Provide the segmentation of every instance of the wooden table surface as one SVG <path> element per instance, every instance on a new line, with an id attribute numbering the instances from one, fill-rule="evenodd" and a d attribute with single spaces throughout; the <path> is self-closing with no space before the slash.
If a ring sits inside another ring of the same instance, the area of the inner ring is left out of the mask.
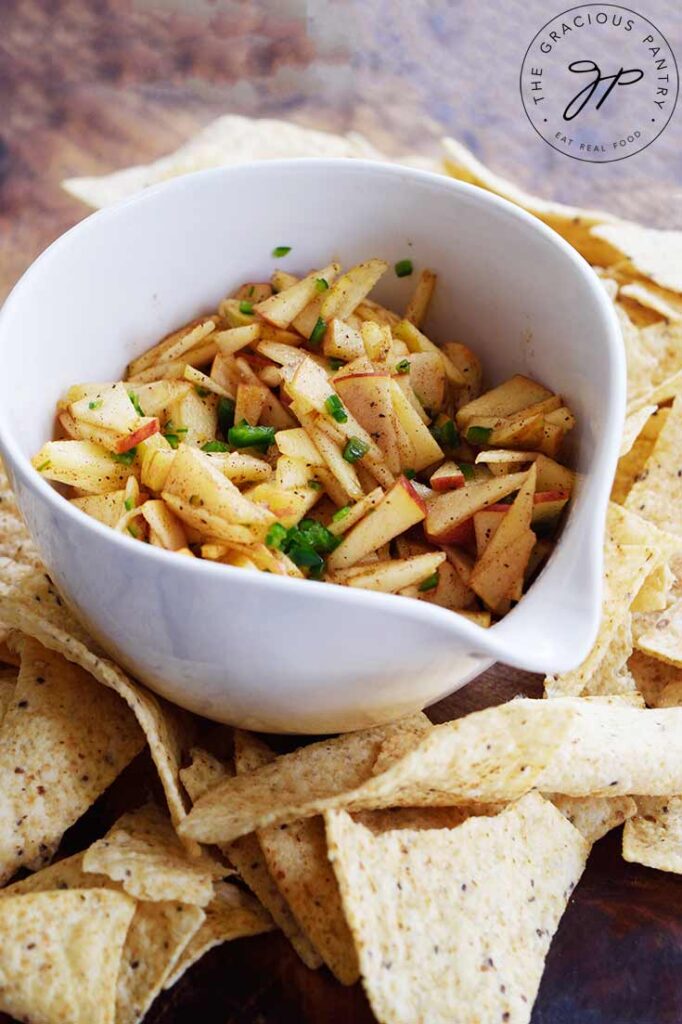
<path id="1" fill-rule="evenodd" d="M 631 159 L 608 165 L 583 164 L 558 154 L 536 136 L 523 114 L 517 87 L 521 59 L 534 33 L 563 6 L 540 0 L 511 0 L 502 6 L 491 0 L 287 0 L 0 0 L 0 302 L 29 263 L 50 242 L 89 211 L 58 187 L 63 177 L 106 172 L 163 155 L 223 112 L 287 118 L 307 126 L 361 132 L 389 155 L 407 152 L 436 155 L 440 136 L 453 133 L 500 172 L 547 197 L 607 209 L 657 226 L 682 226 L 682 127 L 679 113 L 656 143 Z M 598 843 L 552 946 L 532 1024 L 678 1024 L 682 1019 L 682 879 L 624 864 L 620 857 L 618 832 Z M 359 986 L 345 991 L 324 972 L 308 972 L 278 935 L 225 945 L 211 954 L 155 1005 L 149 1024 L 179 1024 L 200 1019 L 204 1024 L 360 1024 L 373 1020 Z M 497 666 L 463 692 L 438 706 L 432 716 L 440 721 L 521 693 L 540 696 L 540 679 Z M 682 55 L 682 20 L 674 0 L 638 0 L 637 9 L 658 24 L 677 53 Z"/>

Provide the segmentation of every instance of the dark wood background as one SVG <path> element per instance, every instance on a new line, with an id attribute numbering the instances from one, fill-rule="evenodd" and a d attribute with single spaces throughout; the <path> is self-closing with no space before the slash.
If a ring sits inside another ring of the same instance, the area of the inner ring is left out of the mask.
<path id="1" fill-rule="evenodd" d="M 567 4 L 535 0 L 405 0 L 134 0 L 0 0 L 0 302 L 24 269 L 47 244 L 89 211 L 59 189 L 63 177 L 102 173 L 164 155 L 213 118 L 227 112 L 288 118 L 309 127 L 360 131 L 389 155 L 410 152 L 436 156 L 440 136 L 453 133 L 496 169 L 545 197 L 604 208 L 654 225 L 682 227 L 682 130 L 679 112 L 655 144 L 629 160 L 604 166 L 571 161 L 542 143 L 525 119 L 518 92 L 518 75 L 525 48 L 541 25 Z M 617 832 L 597 845 L 551 949 L 532 1024 L 681 1024 L 682 1012 L 682 879 L 623 864 Z M 359 986 L 344 991 L 324 971 L 308 972 L 278 935 L 225 945 L 208 956 L 153 1007 L 150 1024 L 294 1024 L 362 1024 L 373 1020 Z M 540 679 L 499 666 L 433 711 L 440 720 L 522 693 L 540 696 Z M 675 0 L 637 0 L 637 10 L 657 23 L 679 55 L 682 51 L 682 18 Z"/>

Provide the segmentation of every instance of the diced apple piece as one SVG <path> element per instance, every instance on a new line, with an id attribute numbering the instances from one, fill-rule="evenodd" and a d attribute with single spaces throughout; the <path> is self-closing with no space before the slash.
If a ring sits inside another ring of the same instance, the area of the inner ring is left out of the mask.
<path id="1" fill-rule="evenodd" d="M 276 484 L 265 483 L 259 484 L 245 492 L 245 496 L 252 502 L 267 509 L 287 528 L 296 525 L 314 505 L 320 499 L 321 491 L 309 486 L 299 487 L 295 489 L 284 489 Z"/>
<path id="2" fill-rule="evenodd" d="M 419 328 L 426 315 L 437 280 L 437 275 L 429 269 L 424 269 L 419 273 L 415 289 L 405 310 L 405 318 Z"/>
<path id="3" fill-rule="evenodd" d="M 483 374 L 480 360 L 470 348 L 460 343 L 452 341 L 443 343 L 441 347 L 442 351 L 451 361 L 463 376 L 465 383 L 463 387 L 459 388 L 456 395 L 458 407 L 461 407 L 479 396 L 481 391 Z"/>
<path id="4" fill-rule="evenodd" d="M 526 478 L 527 473 L 517 473 L 479 483 L 474 482 L 463 487 L 437 496 L 429 503 L 425 526 L 426 535 L 435 543 L 457 543 L 457 528 L 471 518 L 474 513 L 495 503 L 520 488 Z"/>
<path id="5" fill-rule="evenodd" d="M 299 278 L 290 273 L 280 269 L 273 270 L 271 277 L 271 282 L 274 292 L 280 292 L 290 287 L 297 282 Z"/>
<path id="6" fill-rule="evenodd" d="M 256 351 L 261 355 L 279 365 L 295 365 L 303 358 L 303 354 L 295 346 L 269 340 L 264 341 L 260 341 L 256 347 Z"/>
<path id="7" fill-rule="evenodd" d="M 538 494 L 547 491 L 559 491 L 568 493 L 572 492 L 575 480 L 575 474 L 569 469 L 543 454 L 535 454 L 534 459 L 537 471 L 537 481 L 536 485 Z"/>
<path id="8" fill-rule="evenodd" d="M 237 484 L 267 482 L 272 476 L 273 471 L 271 465 L 264 459 L 238 451 L 228 453 L 207 453 L 210 460 L 232 483 Z"/>
<path id="9" fill-rule="evenodd" d="M 410 468 L 417 472 L 443 459 L 444 453 L 428 429 L 408 401 L 399 385 L 392 378 L 391 383 L 393 405 L 398 421 L 404 430 L 414 450 L 414 463 Z"/>
<path id="10" fill-rule="evenodd" d="M 345 320 L 366 297 L 389 266 L 383 259 L 371 259 L 353 267 L 338 278 L 329 290 L 323 293 L 323 299 L 320 310 L 320 316 L 326 323 L 333 318 Z"/>
<path id="11" fill-rule="evenodd" d="M 171 510 L 185 525 L 194 530 L 201 536 L 231 543 L 251 544 L 255 542 L 256 538 L 249 528 L 243 525 L 229 523 L 223 518 L 210 512 L 203 506 L 191 503 L 169 492 L 163 491 L 161 497 Z"/>
<path id="12" fill-rule="evenodd" d="M 102 389 L 94 395 L 72 402 L 68 407 L 68 411 L 73 418 L 95 426 L 111 430 L 118 434 L 126 434 L 133 430 L 141 418 L 132 404 L 128 391 L 123 383 L 117 383 Z"/>
<path id="13" fill-rule="evenodd" d="M 569 408 L 565 406 L 561 406 L 558 408 L 548 412 L 545 418 L 548 423 L 560 426 L 565 434 L 574 428 L 576 424 L 576 420 L 573 414 Z"/>
<path id="14" fill-rule="evenodd" d="M 549 457 L 553 457 L 559 454 L 565 435 L 563 428 L 559 425 L 548 421 L 545 418 L 542 423 L 542 434 L 539 442 L 537 446 L 540 451 Z"/>
<path id="15" fill-rule="evenodd" d="M 440 412 L 445 400 L 446 390 L 446 376 L 441 353 L 431 352 L 419 352 L 413 354 L 409 359 L 410 365 L 409 380 L 411 386 L 421 405 L 427 409 L 433 414 Z"/>
<path id="16" fill-rule="evenodd" d="M 447 354 L 431 341 L 412 323 L 408 320 L 404 319 L 394 326 L 392 330 L 394 337 L 404 341 L 411 353 L 424 352 L 434 352 L 439 355 L 443 362 L 445 372 L 450 382 L 459 387 L 465 384 L 465 380 L 462 374 L 457 368 Z"/>
<path id="17" fill-rule="evenodd" d="M 116 453 L 124 453 L 129 451 L 154 434 L 159 433 L 159 422 L 157 418 L 153 417 L 146 417 L 138 420 L 138 425 L 132 432 L 117 439 L 116 448 Z"/>
<path id="18" fill-rule="evenodd" d="M 395 313 L 374 300 L 366 298 L 355 308 L 353 315 L 361 321 L 370 320 L 383 324 L 386 324 L 391 327 L 399 322 L 401 318 Z M 347 317 L 347 321 L 350 322 L 351 317 Z"/>
<path id="19" fill-rule="evenodd" d="M 459 574 L 449 561 L 445 561 L 438 569 L 438 583 L 434 589 L 422 592 L 419 596 L 430 603 L 453 610 L 460 610 L 477 605 L 477 599 L 474 593 L 462 580 Z"/>
<path id="20" fill-rule="evenodd" d="M 508 505 L 503 509 L 499 509 L 495 506 L 491 508 L 482 510 L 474 514 L 473 518 L 477 552 L 479 557 L 483 554 L 487 546 L 494 536 L 500 524 L 502 519 L 508 510 Z"/>
<path id="21" fill-rule="evenodd" d="M 441 552 L 419 555 L 409 558 L 384 561 L 378 562 L 367 571 L 356 576 L 348 581 L 348 586 L 379 591 L 387 593 L 396 593 L 406 587 L 416 585 L 432 576 L 445 560 L 445 554 Z"/>
<path id="22" fill-rule="evenodd" d="M 276 468 L 276 483 L 278 487 L 285 489 L 294 489 L 298 487 L 306 487 L 310 486 L 311 477 L 314 472 L 305 460 L 296 457 L 280 456 L 277 461 Z"/>
<path id="23" fill-rule="evenodd" d="M 328 357 L 341 359 L 350 362 L 355 359 L 361 357 L 366 353 L 362 335 L 346 323 L 338 318 L 333 318 L 328 325 L 323 344 L 323 352 Z"/>
<path id="24" fill-rule="evenodd" d="M 275 434 L 275 442 L 281 454 L 295 458 L 304 459 L 310 467 L 323 465 L 324 461 L 315 445 L 302 427 L 298 427 L 280 431 Z"/>
<path id="25" fill-rule="evenodd" d="M 202 315 L 182 327 L 170 333 L 156 345 L 149 349 L 130 363 L 127 369 L 127 377 L 131 378 L 148 369 L 158 364 L 171 362 L 178 358 L 180 354 L 186 354 L 196 347 L 203 345 L 215 329 L 215 321 Z M 178 355 L 171 355 L 175 351 Z"/>
<path id="26" fill-rule="evenodd" d="M 145 416 L 166 418 L 166 411 L 168 407 L 186 395 L 191 389 L 193 385 L 210 379 L 191 367 L 186 367 L 186 372 L 195 374 L 196 378 L 187 377 L 186 381 L 170 380 L 164 380 L 148 383 L 143 383 L 128 389 L 135 397 Z"/>
<path id="27" fill-rule="evenodd" d="M 515 536 L 517 537 L 501 551 L 497 551 L 494 558 L 488 556 L 493 546 L 495 539 L 490 543 L 471 577 L 471 586 L 491 610 L 501 614 L 506 610 L 505 601 L 509 598 L 518 600 L 521 595 L 520 590 L 530 555 L 536 539 L 533 531 L 529 530 Z M 496 537 L 500 533 L 499 528 Z"/>
<path id="28" fill-rule="evenodd" d="M 444 545 L 443 549 L 446 553 L 449 562 L 454 567 L 463 583 L 468 586 L 468 582 L 475 563 L 474 559 L 470 553 L 456 546 Z"/>
<path id="29" fill-rule="evenodd" d="M 261 336 L 261 323 L 255 322 L 243 326 L 233 327 L 223 331 L 215 332 L 213 338 L 220 352 L 226 355 L 232 355 L 244 348 L 257 342 Z"/>
<path id="30" fill-rule="evenodd" d="M 337 519 L 332 518 L 328 526 L 329 531 L 336 536 L 341 536 L 347 532 L 368 513 L 379 504 L 384 495 L 383 489 L 377 487 L 354 504 L 346 507 L 344 515 Z"/>
<path id="31" fill-rule="evenodd" d="M 288 288 L 278 292 L 264 301 L 257 304 L 254 309 L 264 320 L 280 328 L 287 328 L 304 309 L 317 296 L 317 281 L 323 279 L 329 282 L 333 281 L 340 269 L 338 263 L 332 263 L 319 270 L 314 271 Z"/>
<path id="32" fill-rule="evenodd" d="M 217 414 L 218 396 L 211 394 L 200 397 L 195 390 L 191 390 L 168 408 L 169 418 L 164 428 L 164 432 L 171 434 L 176 433 L 181 440 L 194 445 L 200 446 L 214 439 L 217 431 Z"/>
<path id="33" fill-rule="evenodd" d="M 273 285 L 269 282 L 246 282 L 236 291 L 233 297 L 238 300 L 243 301 L 248 301 L 255 304 L 268 298 L 273 294 Z"/>
<path id="34" fill-rule="evenodd" d="M 111 453 L 99 445 L 86 441 L 67 440 L 46 443 L 31 460 L 34 467 L 47 479 L 72 486 L 93 494 L 103 494 L 123 488 L 128 477 L 136 472 L 134 465 L 126 465 L 115 461 Z"/>
<path id="35" fill-rule="evenodd" d="M 552 392 L 537 382 L 522 375 L 515 375 L 504 383 L 486 392 L 460 408 L 456 417 L 458 426 L 463 430 L 474 422 L 478 424 L 480 417 L 508 417 L 537 403 L 553 397 Z"/>
<path id="36" fill-rule="evenodd" d="M 71 503 L 82 511 L 113 529 L 125 511 L 125 490 L 117 490 L 104 494 L 89 495 L 85 497 L 71 499 Z"/>
<path id="37" fill-rule="evenodd" d="M 497 529 L 476 562 L 469 581 L 471 587 L 494 612 L 505 599 L 519 600 L 521 594 L 526 566 L 536 539 L 530 527 L 536 479 L 536 470 L 534 464 L 524 477 L 517 496 L 507 512 L 502 515 Z"/>
<path id="38" fill-rule="evenodd" d="M 564 491 L 549 491 L 545 492 L 536 492 L 534 499 L 534 503 L 532 513 L 532 523 L 536 525 L 542 523 L 558 519 L 569 499 L 569 494 Z"/>
<path id="39" fill-rule="evenodd" d="M 219 305 L 218 311 L 222 319 L 226 321 L 230 328 L 238 328 L 251 325 L 256 323 L 255 313 L 245 313 L 241 308 L 241 300 L 232 297 L 222 300 Z"/>
<path id="40" fill-rule="evenodd" d="M 386 361 L 390 353 L 392 345 L 391 331 L 389 326 L 371 321 L 363 321 L 360 332 L 367 356 L 375 363 L 381 364 Z"/>
<path id="41" fill-rule="evenodd" d="M 74 419 L 68 412 L 64 411 L 57 416 L 59 423 L 67 438 L 91 442 L 106 448 L 108 452 L 117 453 L 120 436 L 113 431 Z"/>
<path id="42" fill-rule="evenodd" d="M 263 405 L 260 417 L 260 424 L 267 426 L 271 426 L 278 430 L 296 426 L 296 422 L 275 394 L 263 386 L 247 360 L 242 357 L 237 357 L 234 361 L 239 372 L 240 382 L 260 387 L 263 392 Z"/>
<path id="43" fill-rule="evenodd" d="M 397 474 L 401 468 L 401 457 L 396 430 L 396 420 L 392 399 L 393 394 L 390 376 L 373 373 L 362 375 L 349 375 L 335 379 L 335 387 L 344 404 L 379 446 L 391 471 Z"/>
<path id="44" fill-rule="evenodd" d="M 139 510 L 163 548 L 173 551 L 187 547 L 187 537 L 181 521 L 173 514 L 163 500 L 147 500 Z"/>
<path id="45" fill-rule="evenodd" d="M 231 523 L 267 528 L 274 520 L 272 514 L 240 493 L 236 486 L 229 481 L 212 462 L 210 456 L 187 445 L 181 445 L 176 453 L 166 480 L 163 496 L 169 493 L 189 503 L 193 507 L 199 507 Z"/>
<path id="46" fill-rule="evenodd" d="M 328 570 L 333 571 L 353 565 L 367 555 L 425 518 L 426 512 L 425 504 L 405 477 L 401 475 L 377 506 L 355 525 L 345 536 L 341 544 L 328 558 Z"/>
<path id="47" fill-rule="evenodd" d="M 175 452 L 169 448 L 168 450 L 150 449 L 144 452 L 141 459 L 141 479 L 144 486 L 154 492 L 159 492 L 164 489 L 167 477 L 175 457 Z"/>
<path id="48" fill-rule="evenodd" d="M 509 417 L 498 420 L 490 435 L 487 444 L 523 448 L 539 447 L 544 436 L 544 416 L 540 413 L 529 413 L 525 411 Z"/>
<path id="49" fill-rule="evenodd" d="M 334 373 L 332 378 L 334 382 L 341 377 L 358 375 L 376 372 L 373 363 L 365 353 L 361 356 L 356 358 L 346 365 L 341 367 Z"/>
<path id="50" fill-rule="evenodd" d="M 168 379 L 173 380 L 182 380 L 186 365 L 200 367 L 208 365 L 218 352 L 216 344 L 210 339 L 205 344 L 192 350 L 179 359 L 167 362 L 156 363 L 148 368 L 134 374 L 129 374 L 127 378 L 127 384 L 135 384 L 151 382 Z"/>
<path id="51" fill-rule="evenodd" d="M 410 378 L 408 374 L 398 374 L 393 376 L 394 382 L 399 385 L 405 396 L 424 424 L 428 426 L 430 422 L 430 418 L 419 400 L 410 382 Z"/>
<path id="52" fill-rule="evenodd" d="M 442 492 L 464 487 L 466 483 L 464 475 L 459 466 L 454 461 L 447 461 L 440 466 L 431 476 L 429 482 L 432 489 L 438 492 Z"/>
<path id="53" fill-rule="evenodd" d="M 346 461 L 343 457 L 342 451 L 337 442 L 333 440 L 317 424 L 313 423 L 309 426 L 311 439 L 324 460 L 330 471 L 339 484 L 347 498 L 357 502 L 365 495 L 354 465 Z"/>
<path id="54" fill-rule="evenodd" d="M 267 393 L 267 389 L 260 385 L 240 383 L 237 393 L 234 418 L 236 424 L 245 421 L 253 427 L 258 424 L 263 408 Z"/>

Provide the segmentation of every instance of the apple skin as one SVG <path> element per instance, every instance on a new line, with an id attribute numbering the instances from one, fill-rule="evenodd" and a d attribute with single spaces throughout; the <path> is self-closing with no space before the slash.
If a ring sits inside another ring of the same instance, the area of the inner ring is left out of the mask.
<path id="1" fill-rule="evenodd" d="M 439 476 L 441 470 L 437 470 L 431 477 L 429 483 L 431 487 L 434 491 L 441 492 L 460 488 L 465 486 L 466 481 L 463 472 L 453 463 L 453 469 Z"/>
<path id="2" fill-rule="evenodd" d="M 403 475 L 402 475 L 397 479 L 396 484 L 401 484 L 415 503 L 419 506 L 422 511 L 426 514 L 427 508 L 426 503 L 409 479 Z"/>
<path id="3" fill-rule="evenodd" d="M 437 544 L 453 544 L 469 548 L 475 546 L 475 533 L 473 517 L 472 516 L 437 537 L 431 537 L 425 529 L 425 532 L 428 539 Z"/>
<path id="4" fill-rule="evenodd" d="M 160 430 L 159 420 L 153 417 L 150 421 L 128 435 L 119 439 L 116 443 L 116 451 L 120 454 L 127 452 L 141 442 L 145 440 Z"/>
<path id="5" fill-rule="evenodd" d="M 570 496 L 569 491 L 555 490 L 554 491 L 536 492 L 533 497 L 533 504 L 536 505 L 552 502 L 561 501 L 567 501 Z M 505 512 L 510 508 L 509 504 L 501 503 L 497 503 L 486 507 L 490 511 L 500 511 Z"/>

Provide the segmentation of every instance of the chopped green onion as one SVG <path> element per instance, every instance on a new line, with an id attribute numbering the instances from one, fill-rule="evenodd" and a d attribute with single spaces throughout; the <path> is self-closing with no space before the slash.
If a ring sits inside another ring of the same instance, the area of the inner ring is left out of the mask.
<path id="1" fill-rule="evenodd" d="M 306 542 L 310 544 L 317 552 L 325 554 L 334 550 L 340 544 L 340 539 L 336 537 L 321 523 L 314 519 L 310 518 L 304 518 L 293 530 L 298 530 L 304 537 Z"/>
<path id="2" fill-rule="evenodd" d="M 133 538 L 138 539 L 138 533 L 136 528 L 131 524 L 127 526 L 127 529 L 130 534 Z"/>
<path id="3" fill-rule="evenodd" d="M 189 504 L 193 507 L 197 507 L 204 504 L 199 495 L 195 494 L 191 494 L 189 498 Z"/>
<path id="4" fill-rule="evenodd" d="M 239 304 L 239 309 L 240 313 L 247 315 L 253 315 L 253 305 L 250 301 L 242 300 Z"/>
<path id="5" fill-rule="evenodd" d="M 492 428 L 473 425 L 469 427 L 466 434 L 466 440 L 471 443 L 477 445 L 482 445 L 487 443 L 492 433 Z"/>
<path id="6" fill-rule="evenodd" d="M 265 543 L 267 547 L 275 549 L 281 549 L 283 544 L 287 538 L 287 530 L 281 523 L 277 522 L 270 527 L 265 538 Z"/>
<path id="7" fill-rule="evenodd" d="M 230 447 L 227 443 L 217 440 L 214 440 L 207 442 L 201 446 L 201 451 L 209 453 L 225 453 L 230 452 Z"/>
<path id="8" fill-rule="evenodd" d="M 275 427 L 259 426 L 252 426 L 248 424 L 246 420 L 242 420 L 239 424 L 230 428 L 228 432 L 228 441 L 234 448 L 258 447 L 264 450 L 269 446 L 274 443 L 275 431 Z"/>
<path id="9" fill-rule="evenodd" d="M 406 276 L 410 276 L 413 272 L 413 262 L 409 259 L 404 259 L 397 262 L 394 267 L 395 272 L 397 277 L 401 278 Z"/>
<path id="10" fill-rule="evenodd" d="M 310 344 L 317 345 L 321 342 L 326 330 L 326 323 L 322 318 L 318 318 L 309 338 Z"/>
<path id="11" fill-rule="evenodd" d="M 142 417 L 145 415 L 140 405 L 139 400 L 137 394 L 133 392 L 129 392 L 128 395 L 131 402 L 137 414 Z"/>
<path id="12" fill-rule="evenodd" d="M 37 467 L 37 472 L 42 472 L 50 468 L 51 468 L 51 460 L 46 460 Z"/>
<path id="13" fill-rule="evenodd" d="M 226 397 L 220 397 L 217 411 L 219 428 L 224 437 L 227 437 L 230 428 L 234 425 L 235 403 L 233 399 Z"/>
<path id="14" fill-rule="evenodd" d="M 292 545 L 287 551 L 287 554 L 298 567 L 311 569 L 311 574 L 319 576 L 324 568 L 324 559 L 310 546 L 304 543 Z"/>
<path id="15" fill-rule="evenodd" d="M 334 522 L 338 522 L 344 520 L 350 513 L 351 509 L 352 508 L 348 505 L 338 509 L 333 515 L 331 520 Z"/>
<path id="16" fill-rule="evenodd" d="M 132 465 L 137 453 L 137 448 L 134 447 L 123 453 L 111 453 L 111 457 L 116 462 L 128 466 Z"/>
<path id="17" fill-rule="evenodd" d="M 131 511 L 134 507 L 134 502 L 133 498 L 126 498 L 124 501 L 124 506 L 126 511 Z"/>
<path id="18" fill-rule="evenodd" d="M 165 433 L 162 435 L 167 441 L 173 450 L 177 449 L 179 445 L 179 438 L 177 434 L 171 433 Z"/>
<path id="19" fill-rule="evenodd" d="M 395 367 L 397 373 L 402 375 L 410 372 L 410 362 L 406 357 L 397 363 Z"/>
<path id="20" fill-rule="evenodd" d="M 475 475 L 474 466 L 470 463 L 462 462 L 464 463 L 459 463 L 459 468 L 463 475 L 465 480 L 475 480 Z"/>
<path id="21" fill-rule="evenodd" d="M 320 490 L 321 486 L 320 482 L 312 478 L 307 481 L 309 487 L 314 490 Z"/>
<path id="22" fill-rule="evenodd" d="M 91 401 L 88 404 L 88 408 L 91 410 L 95 410 L 99 408 L 104 404 L 102 398 L 97 400 Z"/>
<path id="23" fill-rule="evenodd" d="M 201 398 L 207 397 L 211 393 L 208 389 L 199 385 L 194 385 L 194 389 L 197 395 Z"/>
<path id="24" fill-rule="evenodd" d="M 329 366 L 332 371 L 337 371 L 346 364 L 345 360 L 334 357 L 330 357 L 328 361 Z"/>
<path id="25" fill-rule="evenodd" d="M 317 292 L 320 293 L 324 291 L 329 289 L 329 284 L 327 280 L 323 278 L 318 278 L 315 282 L 315 287 Z"/>
<path id="26" fill-rule="evenodd" d="M 436 588 L 439 582 L 439 574 L 437 570 L 430 576 L 424 580 L 419 584 L 418 589 L 421 592 L 429 591 Z"/>
<path id="27" fill-rule="evenodd" d="M 435 440 L 445 449 L 453 449 L 459 446 L 460 440 L 459 434 L 452 419 L 448 419 L 440 424 L 435 424 L 431 426 L 430 431 Z"/>
<path id="28" fill-rule="evenodd" d="M 325 408 L 335 421 L 340 423 L 344 423 L 348 421 L 348 416 L 341 400 L 336 394 L 330 394 L 325 401 Z"/>
<path id="29" fill-rule="evenodd" d="M 273 249 L 272 254 L 273 258 L 280 258 L 286 256 L 291 250 L 291 246 L 278 246 Z"/>
<path id="30" fill-rule="evenodd" d="M 369 445 L 362 439 L 355 437 L 351 437 L 346 444 L 343 451 L 343 458 L 350 463 L 354 463 L 364 457 L 369 450 Z"/>
<path id="31" fill-rule="evenodd" d="M 403 475 L 409 480 L 415 479 L 416 474 L 415 469 L 408 468 L 403 471 Z"/>

